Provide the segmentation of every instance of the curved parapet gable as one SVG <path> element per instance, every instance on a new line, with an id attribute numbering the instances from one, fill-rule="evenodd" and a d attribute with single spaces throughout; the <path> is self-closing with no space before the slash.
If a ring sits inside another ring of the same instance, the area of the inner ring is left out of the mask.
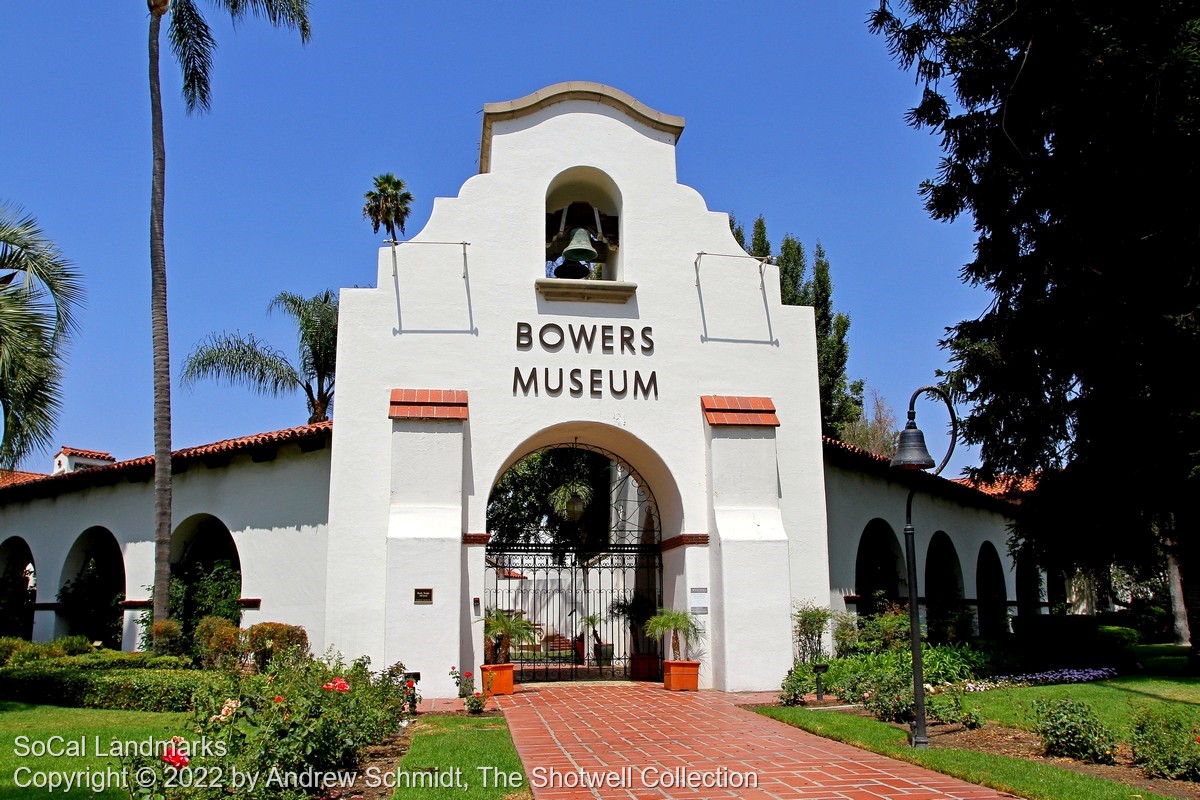
<path id="1" fill-rule="evenodd" d="M 589 81 L 569 81 L 552 85 L 515 100 L 501 102 L 485 103 L 483 111 L 483 126 L 479 164 L 480 173 L 490 172 L 491 158 L 492 129 L 495 122 L 523 117 L 555 104 L 572 100 L 584 100 L 593 101 L 620 111 L 632 119 L 655 130 L 669 134 L 676 142 L 682 134 L 685 124 L 683 117 L 663 113 L 651 108 L 624 92 L 613 87 Z"/>

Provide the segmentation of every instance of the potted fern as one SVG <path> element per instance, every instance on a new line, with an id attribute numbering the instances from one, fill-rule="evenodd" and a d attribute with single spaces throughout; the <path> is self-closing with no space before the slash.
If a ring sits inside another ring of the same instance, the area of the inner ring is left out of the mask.
<path id="1" fill-rule="evenodd" d="M 683 660 L 681 656 L 688 656 L 692 645 L 700 639 L 702 632 L 698 619 L 694 614 L 688 611 L 661 608 L 645 624 L 646 635 L 657 640 L 663 640 L 669 633 L 671 640 L 671 650 L 673 658 L 663 662 L 664 688 L 674 691 L 696 691 L 698 687 L 699 660 Z"/>
<path id="2" fill-rule="evenodd" d="M 536 630 L 531 622 L 519 612 L 513 614 L 497 609 L 490 609 L 483 618 L 485 643 L 490 641 L 493 647 L 489 648 L 485 645 L 485 660 L 487 660 L 487 651 L 491 649 L 497 663 L 484 664 L 481 669 L 484 689 L 487 695 L 511 694 L 514 688 L 513 673 L 513 664 L 510 660 L 510 645 L 532 643 L 536 637 Z"/>

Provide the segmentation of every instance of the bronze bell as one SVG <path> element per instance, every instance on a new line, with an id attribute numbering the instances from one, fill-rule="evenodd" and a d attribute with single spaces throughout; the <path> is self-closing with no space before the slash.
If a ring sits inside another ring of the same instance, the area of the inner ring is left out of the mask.
<path id="1" fill-rule="evenodd" d="M 899 435 L 897 451 L 891 461 L 890 466 L 905 469 L 921 470 L 933 467 L 935 463 L 926 446 L 922 431 L 917 427 L 914 420 L 910 419 Z"/>
<path id="2" fill-rule="evenodd" d="M 571 261 L 594 261 L 598 253 L 591 243 L 591 236 L 585 228 L 575 228 L 572 232 L 570 241 L 562 253 L 564 260 Z"/>

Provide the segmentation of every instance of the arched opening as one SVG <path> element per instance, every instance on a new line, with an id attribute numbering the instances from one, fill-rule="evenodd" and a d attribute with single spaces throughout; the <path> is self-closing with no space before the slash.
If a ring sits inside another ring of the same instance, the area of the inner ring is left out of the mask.
<path id="1" fill-rule="evenodd" d="M 176 529 L 171 540 L 171 572 L 170 615 L 180 623 L 185 640 L 190 640 L 198 621 L 206 616 L 218 616 L 240 624 L 241 566 L 236 545 L 227 526 L 217 516 L 198 514 L 185 519 Z"/>
<path id="2" fill-rule="evenodd" d="M 1016 588 L 1017 610 L 1018 616 L 1027 617 L 1041 613 L 1043 598 L 1042 576 L 1031 555 L 1025 552 L 1018 552 L 1016 560 Z"/>
<path id="3" fill-rule="evenodd" d="M 11 636 L 32 640 L 37 581 L 35 565 L 31 550 L 25 540 L 18 536 L 12 536 L 0 543 L 0 636 Z"/>
<path id="4" fill-rule="evenodd" d="M 965 596 L 961 565 L 955 548 L 949 536 L 944 531 L 937 531 L 931 539 L 926 559 L 925 578 L 925 590 L 927 613 L 926 621 L 928 638 L 932 643 L 944 643 L 968 640 L 973 634 L 973 614 L 964 603 Z"/>
<path id="5" fill-rule="evenodd" d="M 889 523 L 877 518 L 867 524 L 860 539 L 855 566 L 855 591 L 858 597 L 856 608 L 858 614 L 864 616 L 879 613 L 886 605 L 899 603 L 907 596 L 908 588 L 906 577 L 905 559 L 896 536 Z"/>
<path id="6" fill-rule="evenodd" d="M 125 572 L 121 549 L 112 533 L 104 527 L 96 526 L 87 529 L 76 539 L 64 562 L 57 598 L 59 603 L 56 628 L 59 635 L 82 635 L 111 649 L 121 649 L 123 629 L 123 612 L 121 604 L 125 597 Z"/>
<path id="7" fill-rule="evenodd" d="M 643 477 L 623 458 L 598 446 L 574 443 L 542 446 L 515 460 L 497 480 L 489 496 L 486 525 L 491 536 L 485 555 L 485 613 L 497 611 L 530 621 L 535 631 L 534 641 L 512 645 L 508 653 L 516 681 L 615 678 L 654 679 L 661 669 L 661 645 L 647 638 L 641 627 L 662 603 L 661 517 L 653 494 Z M 502 658 L 491 643 L 485 643 L 485 661 Z"/>
<path id="8" fill-rule="evenodd" d="M 620 280 L 619 252 L 620 232 L 621 194 L 614 181 L 601 170 L 587 166 L 576 166 L 557 175 L 548 186 L 546 198 L 546 277 L 592 280 Z"/>
<path id="9" fill-rule="evenodd" d="M 976 568 L 976 596 L 977 602 L 979 634 L 981 638 L 994 640 L 1002 638 L 1008 631 L 1008 617 L 1007 594 L 1002 563 L 995 547 L 991 542 L 984 542 L 979 551 Z"/>

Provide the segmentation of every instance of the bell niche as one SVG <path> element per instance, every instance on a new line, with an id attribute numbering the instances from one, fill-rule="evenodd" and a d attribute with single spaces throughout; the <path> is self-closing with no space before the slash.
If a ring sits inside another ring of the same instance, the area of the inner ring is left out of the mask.
<path id="1" fill-rule="evenodd" d="M 579 166 L 566 170 L 552 181 L 547 192 L 545 230 L 546 261 L 545 276 L 558 279 L 615 281 L 621 279 L 620 260 L 620 193 L 612 179 L 597 168 Z"/>

